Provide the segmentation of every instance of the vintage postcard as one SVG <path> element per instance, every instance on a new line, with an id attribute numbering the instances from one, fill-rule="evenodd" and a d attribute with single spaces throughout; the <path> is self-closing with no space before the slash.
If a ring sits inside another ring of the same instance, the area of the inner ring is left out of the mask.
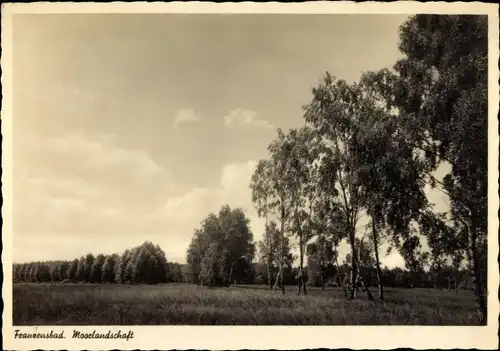
<path id="1" fill-rule="evenodd" d="M 323 348 L 463 348 L 498 349 L 498 164 L 499 52 L 498 5 L 476 3 L 422 3 L 406 1 L 389 3 L 320 2 L 290 3 L 39 3 L 2 5 L 2 101 L 3 331 L 4 349 L 130 350 L 135 349 L 285 350 Z"/>

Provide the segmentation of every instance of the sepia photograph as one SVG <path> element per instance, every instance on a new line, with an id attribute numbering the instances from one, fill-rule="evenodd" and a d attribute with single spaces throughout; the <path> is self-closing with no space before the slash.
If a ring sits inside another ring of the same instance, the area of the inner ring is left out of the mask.
<path id="1" fill-rule="evenodd" d="M 207 11 L 125 11 L 60 11 L 67 4 L 55 11 L 8 11 L 8 37 L 2 34 L 2 51 L 7 50 L 8 64 L 2 55 L 2 91 L 9 90 L 2 103 L 2 183 L 4 230 L 2 259 L 5 276 L 3 291 L 12 346 L 42 341 L 58 348 L 80 340 L 79 349 L 101 347 L 105 342 L 127 341 L 131 348 L 147 326 L 350 326 L 352 339 L 360 326 L 385 326 L 386 336 L 396 326 L 429 326 L 482 328 L 492 343 L 498 329 L 498 237 L 498 122 L 498 66 L 498 37 L 492 42 L 490 25 L 498 22 L 498 7 L 486 5 L 480 13 L 398 12 L 382 11 L 320 12 L 266 11 L 218 11 L 216 3 Z M 412 347 L 411 340 L 403 340 L 401 346 Z"/>

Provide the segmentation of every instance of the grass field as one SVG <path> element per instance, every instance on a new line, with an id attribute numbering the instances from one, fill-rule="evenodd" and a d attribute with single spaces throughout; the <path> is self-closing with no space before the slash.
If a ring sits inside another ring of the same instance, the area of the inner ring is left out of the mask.
<path id="1" fill-rule="evenodd" d="M 154 286 L 70 284 L 15 284 L 13 294 L 13 325 L 201 325 L 386 325 L 475 325 L 479 324 L 475 310 L 474 295 L 469 291 L 450 292 L 430 289 L 387 289 L 385 302 L 369 302 L 364 294 L 354 301 L 346 301 L 340 288 L 328 288 L 324 291 L 318 288 L 308 288 L 308 296 L 296 296 L 294 286 L 287 287 L 287 295 L 269 292 L 262 286 L 235 286 L 215 289 L 183 284 L 174 284 Z"/>

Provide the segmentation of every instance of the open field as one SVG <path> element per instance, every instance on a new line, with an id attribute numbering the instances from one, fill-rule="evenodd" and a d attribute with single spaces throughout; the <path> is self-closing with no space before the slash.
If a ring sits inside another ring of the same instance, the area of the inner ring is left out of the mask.
<path id="1" fill-rule="evenodd" d="M 466 291 L 453 292 L 429 289 L 386 289 L 386 302 L 369 302 L 364 294 L 354 301 L 346 301 L 340 288 L 328 288 L 323 291 L 319 288 L 308 288 L 308 296 L 296 296 L 295 287 L 289 286 L 286 294 L 267 292 L 265 287 L 251 285 L 212 289 L 188 284 L 146 285 L 48 284 L 15 284 L 13 289 L 13 325 L 203 325 L 390 325 L 478 325 L 473 292 Z"/>

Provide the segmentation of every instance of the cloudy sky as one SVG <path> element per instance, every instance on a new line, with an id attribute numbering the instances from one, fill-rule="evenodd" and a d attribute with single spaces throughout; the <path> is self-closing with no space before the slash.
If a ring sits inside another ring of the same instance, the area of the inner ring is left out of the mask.
<path id="1" fill-rule="evenodd" d="M 161 245 L 171 261 L 185 262 L 185 253 L 193 232 L 205 216 L 226 203 L 244 208 L 249 216 L 256 240 L 262 236 L 263 224 L 253 211 L 248 183 L 257 160 L 266 156 L 266 148 L 279 127 L 285 129 L 303 125 L 302 106 L 311 100 L 311 89 L 326 70 L 338 77 L 351 81 L 358 79 L 363 71 L 391 67 L 400 54 L 397 49 L 398 28 L 407 17 L 390 15 L 53 15 L 15 15 L 13 23 L 14 245 L 14 261 L 75 258 L 88 252 L 119 252 L 148 240 Z M 400 263 L 400 258 L 394 255 L 383 259 L 390 266 Z"/>

